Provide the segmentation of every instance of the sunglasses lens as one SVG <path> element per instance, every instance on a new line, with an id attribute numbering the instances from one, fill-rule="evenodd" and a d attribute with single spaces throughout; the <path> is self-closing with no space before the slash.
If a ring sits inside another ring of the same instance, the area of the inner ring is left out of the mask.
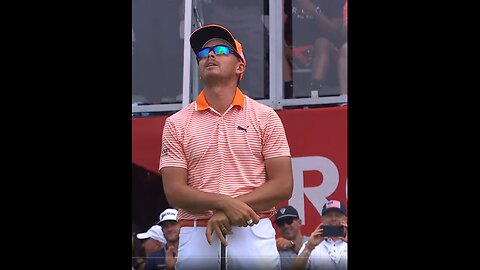
<path id="1" fill-rule="evenodd" d="M 225 54 L 223 55 L 228 55 L 230 54 L 230 50 L 227 46 L 219 45 L 214 47 L 213 48 L 214 52 L 216 55 Z"/>
<path id="2" fill-rule="evenodd" d="M 230 50 L 229 47 L 222 45 L 216 45 L 218 46 L 210 47 L 206 47 L 200 50 L 197 54 L 197 58 L 200 59 L 206 58 L 211 50 L 213 50 L 216 55 L 228 55 L 230 54 Z"/>
<path id="3" fill-rule="evenodd" d="M 197 53 L 197 57 L 200 59 L 207 57 L 210 51 L 210 49 L 211 48 L 207 47 L 202 49 Z"/>
<path id="4" fill-rule="evenodd" d="M 280 220 L 275 223 L 280 227 L 284 226 L 285 224 L 285 223 L 289 225 L 291 225 L 293 223 L 294 219 L 292 218 L 284 218 Z"/>

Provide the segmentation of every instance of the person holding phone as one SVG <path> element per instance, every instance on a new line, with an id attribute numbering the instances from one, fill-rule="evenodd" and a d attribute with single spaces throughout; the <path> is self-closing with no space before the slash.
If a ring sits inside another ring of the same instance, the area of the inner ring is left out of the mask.
<path id="1" fill-rule="evenodd" d="M 347 269 L 347 227 L 347 213 L 345 205 L 341 202 L 337 200 L 330 200 L 325 203 L 322 208 L 322 221 L 311 234 L 308 241 L 300 248 L 299 254 L 293 263 L 292 269 L 315 269 L 330 270 Z"/>

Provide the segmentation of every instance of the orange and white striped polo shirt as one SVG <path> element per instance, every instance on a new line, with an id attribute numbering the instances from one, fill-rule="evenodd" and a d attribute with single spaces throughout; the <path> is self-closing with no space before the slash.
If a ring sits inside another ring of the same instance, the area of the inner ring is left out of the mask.
<path id="1" fill-rule="evenodd" d="M 266 182 L 266 172 L 264 160 L 275 157 L 290 156 L 290 151 L 283 125 L 277 114 L 273 109 L 246 96 L 237 88 L 233 102 L 222 116 L 207 104 L 203 89 L 197 99 L 181 110 L 166 119 L 162 137 L 162 145 L 159 169 L 166 167 L 180 167 L 188 170 L 188 185 L 201 191 L 227 195 L 235 197 L 248 193 Z M 212 215 L 212 211 L 190 213 L 180 208 L 177 219 L 193 219 L 208 218 Z"/>

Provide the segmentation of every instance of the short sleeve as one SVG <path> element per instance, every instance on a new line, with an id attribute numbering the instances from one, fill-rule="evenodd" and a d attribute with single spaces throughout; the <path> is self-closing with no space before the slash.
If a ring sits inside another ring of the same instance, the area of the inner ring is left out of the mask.
<path id="1" fill-rule="evenodd" d="M 265 125 L 262 143 L 263 143 L 263 155 L 265 159 L 286 156 L 291 157 L 290 150 L 284 128 L 283 124 L 277 113 L 272 109 L 269 114 Z"/>
<path id="2" fill-rule="evenodd" d="M 180 136 L 176 127 L 171 119 L 167 117 L 164 127 L 162 137 L 162 143 L 160 155 L 160 159 L 159 170 L 165 167 L 178 167 L 187 168 L 187 164 L 183 148 L 183 144 Z"/>

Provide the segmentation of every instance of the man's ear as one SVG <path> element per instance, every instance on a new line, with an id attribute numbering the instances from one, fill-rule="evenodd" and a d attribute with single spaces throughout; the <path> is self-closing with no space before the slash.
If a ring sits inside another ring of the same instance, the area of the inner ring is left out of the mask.
<path id="1" fill-rule="evenodd" d="M 245 65 L 244 63 L 240 61 L 238 66 L 237 67 L 236 73 L 239 74 L 243 73 L 245 70 Z"/>

